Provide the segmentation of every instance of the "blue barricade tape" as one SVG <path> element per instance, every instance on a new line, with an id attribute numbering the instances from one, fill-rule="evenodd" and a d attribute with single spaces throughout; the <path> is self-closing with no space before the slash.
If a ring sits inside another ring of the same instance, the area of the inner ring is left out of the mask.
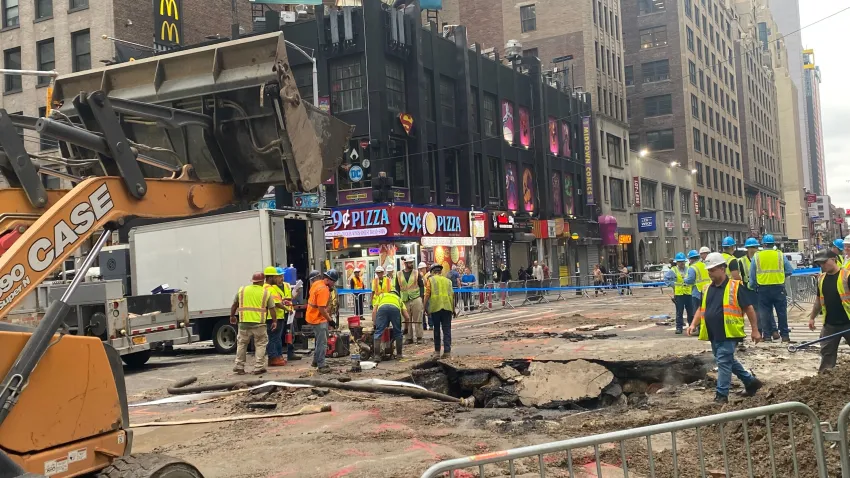
<path id="1" fill-rule="evenodd" d="M 619 284 L 595 286 L 567 286 L 544 288 L 530 288 L 526 287 L 522 288 L 461 288 L 452 290 L 455 293 L 494 293 L 517 292 L 539 292 L 544 291 L 581 290 L 629 288 L 671 287 L 664 282 L 655 282 L 651 283 L 639 283 Z M 371 293 L 371 290 L 346 289 L 336 289 L 338 295 L 361 295 Z"/>

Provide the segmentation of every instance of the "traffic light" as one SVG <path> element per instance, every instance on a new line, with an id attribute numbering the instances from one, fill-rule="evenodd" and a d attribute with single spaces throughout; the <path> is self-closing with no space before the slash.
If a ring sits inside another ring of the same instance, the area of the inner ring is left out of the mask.
<path id="1" fill-rule="evenodd" d="M 393 181 L 393 177 L 387 177 L 385 172 L 380 172 L 377 178 L 373 178 L 373 201 L 378 203 L 383 202 L 394 202 L 393 191 L 392 192 Z"/>

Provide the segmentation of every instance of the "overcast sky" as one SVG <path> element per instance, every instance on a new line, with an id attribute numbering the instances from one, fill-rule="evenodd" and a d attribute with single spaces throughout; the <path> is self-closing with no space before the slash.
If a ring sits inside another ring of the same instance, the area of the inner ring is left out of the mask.
<path id="1" fill-rule="evenodd" d="M 845 35 L 850 24 L 850 9 L 809 28 L 805 26 L 848 7 L 848 0 L 805 0 L 800 2 L 803 47 L 815 50 L 815 63 L 820 67 L 822 78 L 820 87 L 826 167 L 827 191 L 836 206 L 850 208 L 850 127 L 850 90 L 847 85 L 850 80 L 850 64 L 847 51 L 848 45 Z"/>

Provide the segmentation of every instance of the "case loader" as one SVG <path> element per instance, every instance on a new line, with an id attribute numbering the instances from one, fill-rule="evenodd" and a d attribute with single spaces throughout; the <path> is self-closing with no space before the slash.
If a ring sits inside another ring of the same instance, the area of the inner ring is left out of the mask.
<path id="1" fill-rule="evenodd" d="M 134 456 L 121 360 L 115 350 L 98 338 L 67 334 L 62 325 L 71 297 L 110 234 L 129 217 L 170 218 L 195 216 L 231 205 L 257 201 L 271 185 L 284 185 L 291 191 L 313 191 L 338 165 L 353 128 L 301 101 L 287 58 L 283 35 L 278 32 L 158 56 L 56 78 L 50 106 L 56 111 L 44 119 L 9 114 L 0 108 L 0 171 L 13 188 L 0 191 L 0 320 L 77 249 L 97 237 L 62 297 L 50 304 L 35 330 L 0 321 L 0 477 L 20 476 L 199 477 L 201 472 L 179 459 L 153 454 Z M 17 132 L 17 127 L 49 136 L 59 142 L 60 150 L 52 160 L 63 165 L 59 173 L 71 178 L 75 186 L 67 191 L 48 191 L 41 185 L 40 172 Z"/>

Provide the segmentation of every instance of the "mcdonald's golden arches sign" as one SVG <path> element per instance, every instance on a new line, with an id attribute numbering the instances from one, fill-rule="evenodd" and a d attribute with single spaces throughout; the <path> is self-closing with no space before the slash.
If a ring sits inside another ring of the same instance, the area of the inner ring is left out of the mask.
<path id="1" fill-rule="evenodd" d="M 182 0 L 153 0 L 154 18 L 154 42 L 156 46 L 164 49 L 168 49 L 182 44 L 183 29 L 182 28 L 183 15 L 182 8 Z"/>

